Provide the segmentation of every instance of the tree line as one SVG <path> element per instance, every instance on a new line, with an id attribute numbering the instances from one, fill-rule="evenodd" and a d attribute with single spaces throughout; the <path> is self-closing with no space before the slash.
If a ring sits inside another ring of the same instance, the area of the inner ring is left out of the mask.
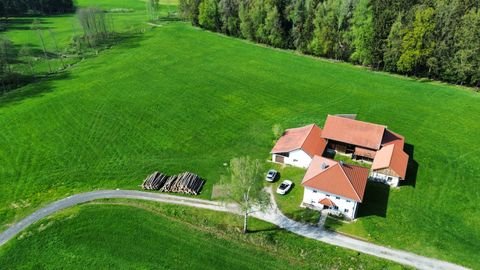
<path id="1" fill-rule="evenodd" d="M 456 84 L 480 87 L 480 19 L 479 0 L 180 0 L 179 7 L 181 15 L 194 25 L 210 30 L 281 48 L 296 50 L 306 54 L 330 58 L 367 66 L 373 69 L 441 80 Z"/>
<path id="2" fill-rule="evenodd" d="M 2 0 L 0 3 L 0 17 L 6 18 L 20 15 L 35 14 L 45 14 L 43 15 L 55 14 L 72 12 L 76 9 L 72 0 L 11 0 Z"/>

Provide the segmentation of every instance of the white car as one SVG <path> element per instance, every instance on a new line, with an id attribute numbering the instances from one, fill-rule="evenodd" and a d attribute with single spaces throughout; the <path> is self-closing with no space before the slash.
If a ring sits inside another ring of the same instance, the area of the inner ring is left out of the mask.
<path id="1" fill-rule="evenodd" d="M 274 182 L 278 175 L 278 172 L 276 170 L 270 169 L 267 173 L 265 180 L 269 182 Z"/>
<path id="2" fill-rule="evenodd" d="M 293 184 L 293 182 L 289 180 L 284 180 L 279 186 L 276 191 L 278 193 L 276 194 L 284 195 L 292 188 Z"/>

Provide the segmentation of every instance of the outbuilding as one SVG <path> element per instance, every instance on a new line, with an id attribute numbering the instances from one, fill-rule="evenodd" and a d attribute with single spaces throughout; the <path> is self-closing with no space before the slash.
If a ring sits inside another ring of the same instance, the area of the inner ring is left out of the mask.
<path id="1" fill-rule="evenodd" d="M 398 144 L 394 143 L 383 146 L 377 153 L 373 162 L 372 167 L 371 179 L 374 181 L 382 182 L 394 187 L 398 186 L 399 182 L 405 179 L 408 164 L 409 156 L 403 150 L 402 144 Z"/>
<path id="2" fill-rule="evenodd" d="M 326 141 L 321 137 L 322 131 L 318 126 L 314 124 L 309 125 L 297 128 L 287 129 L 275 145 L 271 151 L 273 162 L 290 165 L 303 168 L 307 168 L 315 155 L 322 155 L 326 146 Z"/>

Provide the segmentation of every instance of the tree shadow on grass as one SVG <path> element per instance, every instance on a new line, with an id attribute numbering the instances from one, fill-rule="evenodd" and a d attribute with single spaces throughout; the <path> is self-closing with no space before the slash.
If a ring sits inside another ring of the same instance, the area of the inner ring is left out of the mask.
<path id="1" fill-rule="evenodd" d="M 133 32 L 128 33 L 116 33 L 114 39 L 109 41 L 108 42 L 120 48 L 124 48 L 131 49 L 139 47 L 141 42 L 146 39 L 146 37 L 144 33 L 135 32 Z"/>
<path id="2" fill-rule="evenodd" d="M 410 186 L 415 187 L 416 183 L 416 180 L 418 172 L 419 165 L 414 159 L 414 146 L 410 144 L 405 144 L 404 147 L 404 151 L 409 155 L 409 159 L 407 169 L 406 176 L 405 180 L 401 181 L 400 181 L 399 185 L 404 186 Z"/>
<path id="3" fill-rule="evenodd" d="M 273 232 L 281 230 L 279 227 L 275 226 L 271 225 L 273 226 L 265 227 L 267 228 L 257 229 L 250 229 L 249 228 L 248 233 L 254 233 L 269 232 Z"/>
<path id="4" fill-rule="evenodd" d="M 6 31 L 19 30 L 32 30 L 32 26 L 34 21 L 37 20 L 38 26 L 37 24 L 38 29 L 43 30 L 53 29 L 51 28 L 53 27 L 45 26 L 52 23 L 44 20 L 46 19 L 44 19 L 36 17 L 29 17 L 23 16 L 21 17 L 15 17 L 9 18 L 7 22 L 3 20 L 0 21 L 0 32 Z"/>
<path id="5" fill-rule="evenodd" d="M 41 78 L 36 78 L 36 81 L 34 83 L 26 82 L 26 84 L 31 83 L 23 88 L 17 88 L 3 94 L 2 95 L 0 91 L 0 108 L 6 106 L 15 104 L 20 103 L 24 100 L 36 97 L 40 97 L 47 93 L 52 92 L 53 88 L 52 83 L 56 80 L 63 80 L 68 79 L 71 77 L 69 72 L 61 72 Z"/>
<path id="6" fill-rule="evenodd" d="M 313 224 L 317 224 L 319 220 L 321 213 L 318 211 L 312 209 L 306 208 L 299 208 L 299 209 L 292 212 L 286 213 L 284 214 L 288 217 L 294 220 L 299 221 L 305 223 Z"/>
<path id="7" fill-rule="evenodd" d="M 382 217 L 386 217 L 390 188 L 390 186 L 385 184 L 369 181 L 368 180 L 367 184 L 363 202 L 361 203 L 359 208 L 357 217 L 376 216 Z"/>

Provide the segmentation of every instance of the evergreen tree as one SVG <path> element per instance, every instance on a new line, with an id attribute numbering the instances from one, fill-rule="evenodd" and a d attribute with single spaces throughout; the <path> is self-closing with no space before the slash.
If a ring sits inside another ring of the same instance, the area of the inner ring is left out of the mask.
<path id="1" fill-rule="evenodd" d="M 239 26 L 240 22 L 239 15 L 239 4 L 237 0 L 220 0 L 219 5 L 219 9 L 221 25 L 221 29 L 223 33 L 234 36 L 238 36 L 240 31 Z"/>
<path id="2" fill-rule="evenodd" d="M 474 6 L 473 1 L 467 0 L 435 0 L 435 20 L 436 27 L 434 31 L 434 36 L 436 40 L 436 45 L 432 55 L 437 61 L 437 65 L 432 70 L 431 75 L 436 78 L 441 78 L 448 81 L 455 82 L 457 81 L 457 74 L 452 60 L 454 56 L 456 48 L 455 47 L 455 35 L 456 31 L 459 27 L 462 18 L 469 8 Z"/>
<path id="3" fill-rule="evenodd" d="M 329 57 L 336 58 L 334 47 L 335 47 L 338 40 L 337 26 L 338 24 L 338 10 L 339 12 L 340 1 L 332 0 L 327 0 L 327 1 L 319 3 L 314 21 L 314 32 L 312 41 L 310 45 L 313 53 L 317 55 Z"/>
<path id="4" fill-rule="evenodd" d="M 308 4 L 307 5 L 307 14 L 305 24 L 304 37 L 303 37 L 307 44 L 306 45 L 305 52 L 308 53 L 312 54 L 313 53 L 311 44 L 312 42 L 313 36 L 315 29 L 315 25 L 314 20 L 315 22 L 317 8 L 320 2 L 320 0 L 309 0 Z"/>
<path id="5" fill-rule="evenodd" d="M 179 10 L 180 17 L 185 19 L 191 21 L 192 25 L 198 26 L 199 24 L 198 20 L 199 10 L 199 6 L 201 2 L 201 0 L 179 0 L 178 8 Z"/>
<path id="6" fill-rule="evenodd" d="M 283 41 L 284 34 L 282 26 L 281 17 L 280 13 L 278 10 L 277 5 L 275 5 L 275 2 L 271 2 L 266 5 L 267 10 L 266 15 L 264 27 L 265 30 L 267 43 L 273 46 L 278 47 L 284 47 L 284 39 Z"/>
<path id="7" fill-rule="evenodd" d="M 384 66 L 385 70 L 395 72 L 397 69 L 397 63 L 400 57 L 402 49 L 402 42 L 404 33 L 403 24 L 403 14 L 399 14 L 391 29 L 388 37 L 387 42 L 386 48 L 384 54 Z"/>
<path id="8" fill-rule="evenodd" d="M 241 35 L 245 38 L 249 40 L 254 41 L 255 39 L 255 32 L 252 18 L 250 12 L 249 0 L 240 0 L 239 10 L 240 30 Z"/>
<path id="9" fill-rule="evenodd" d="M 306 27 L 307 22 L 307 15 L 306 0 L 295 0 L 295 4 L 291 15 L 291 19 L 293 23 L 293 27 L 291 33 L 293 40 L 293 44 L 294 48 L 302 52 L 306 52 L 309 40 Z"/>
<path id="10" fill-rule="evenodd" d="M 471 9 L 461 20 L 460 28 L 455 33 L 455 38 L 456 42 L 455 46 L 456 50 L 454 58 L 452 62 L 456 73 L 457 82 L 461 84 L 469 84 L 477 86 L 480 86 L 480 10 Z"/>
<path id="11" fill-rule="evenodd" d="M 254 0 L 251 10 L 250 9 L 253 30 L 255 39 L 257 42 L 266 43 L 268 42 L 268 34 L 265 28 L 265 21 L 267 14 L 267 12 L 265 8 L 265 0 Z"/>

